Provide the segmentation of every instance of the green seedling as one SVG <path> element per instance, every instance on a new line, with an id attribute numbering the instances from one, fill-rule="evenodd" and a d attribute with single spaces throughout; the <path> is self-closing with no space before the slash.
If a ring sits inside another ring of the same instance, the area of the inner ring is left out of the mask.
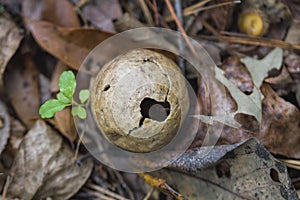
<path id="1" fill-rule="evenodd" d="M 87 115 L 84 106 L 88 99 L 90 94 L 88 90 L 84 89 L 79 92 L 79 97 L 80 103 L 78 103 L 73 99 L 74 91 L 75 93 L 76 83 L 75 76 L 72 71 L 64 71 L 60 76 L 58 86 L 59 84 L 59 92 L 57 95 L 57 99 L 52 99 L 48 100 L 40 107 L 39 114 L 40 114 L 42 118 L 52 118 L 55 114 L 56 113 L 62 110 L 66 107 L 73 105 L 72 107 L 72 111 L 71 112 L 73 116 L 77 116 L 82 119 L 85 119 Z"/>

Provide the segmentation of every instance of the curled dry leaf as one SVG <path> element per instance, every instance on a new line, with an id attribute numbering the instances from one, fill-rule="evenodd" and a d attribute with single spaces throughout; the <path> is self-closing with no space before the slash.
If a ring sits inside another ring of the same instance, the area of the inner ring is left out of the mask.
<path id="1" fill-rule="evenodd" d="M 29 129 L 33 125 L 35 120 L 39 118 L 38 111 L 40 104 L 39 100 L 40 100 L 39 88 L 38 81 L 38 74 L 36 69 L 32 58 L 30 54 L 28 53 L 23 54 L 19 53 L 14 58 L 10 63 L 4 77 L 4 83 L 6 92 L 9 98 L 14 109 L 19 117 Z"/>
<path id="2" fill-rule="evenodd" d="M 20 40 L 21 41 L 23 37 L 21 34 L 21 30 L 16 26 L 14 22 L 9 19 L 6 14 L 2 14 L 0 17 L 0 68 L 0 86 L 4 85 L 3 84 L 3 74 L 9 61 L 15 53 L 20 44 Z"/>
<path id="3" fill-rule="evenodd" d="M 10 135 L 10 117 L 6 109 L 6 108 L 5 104 L 0 101 L 0 154 L 4 149 L 6 145 Z"/>
<path id="4" fill-rule="evenodd" d="M 184 154 L 168 168 L 152 173 L 155 176 L 166 179 L 166 183 L 177 189 L 179 193 L 191 200 L 197 199 L 297 199 L 297 195 L 288 176 L 287 169 L 283 164 L 278 161 L 261 145 L 255 139 L 251 139 L 238 144 L 227 146 L 217 146 L 211 151 L 209 155 L 203 158 L 199 156 L 206 151 L 206 147 L 192 150 Z"/>
<path id="5" fill-rule="evenodd" d="M 67 0 L 61 0 L 57 1 L 49 0 L 26 0 L 22 1 L 22 7 L 23 17 L 35 20 L 47 21 L 59 26 L 66 27 L 79 27 L 80 23 L 74 8 L 72 4 Z"/>
<path id="6" fill-rule="evenodd" d="M 38 21 L 27 19 L 26 18 L 26 22 L 35 39 L 39 45 L 51 54 L 65 63 L 74 69 L 78 70 L 81 64 L 90 51 L 95 47 L 101 42 L 113 35 L 114 34 L 90 28 L 66 28 L 60 27 L 44 21 Z"/>
<path id="7" fill-rule="evenodd" d="M 77 192 L 82 186 L 90 175 L 94 163 L 89 159 L 84 161 L 79 167 L 74 160 L 74 154 L 68 146 L 64 144 L 61 137 L 42 121 L 37 121 L 32 129 L 27 134 L 23 140 L 18 150 L 11 172 L 13 178 L 8 188 L 7 195 L 7 199 L 20 198 L 25 200 L 30 199 L 44 199 L 48 198 L 55 199 L 67 199 Z"/>

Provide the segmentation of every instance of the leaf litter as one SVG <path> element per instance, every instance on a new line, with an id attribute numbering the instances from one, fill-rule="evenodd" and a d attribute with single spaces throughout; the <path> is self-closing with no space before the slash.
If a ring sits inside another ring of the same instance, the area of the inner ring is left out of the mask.
<path id="1" fill-rule="evenodd" d="M 249 115 L 254 116 L 259 123 L 261 123 L 262 116 L 261 107 L 261 102 L 263 98 L 261 93 L 259 89 L 264 79 L 268 76 L 268 72 L 273 69 L 280 69 L 282 62 L 282 49 L 278 48 L 269 53 L 263 60 L 258 60 L 248 57 L 241 60 L 245 65 L 249 71 L 253 80 L 254 86 L 252 93 L 249 95 L 244 94 L 237 86 L 230 81 L 224 76 L 224 72 L 219 68 L 215 67 L 215 73 L 216 79 L 220 81 L 228 90 L 234 100 L 237 104 L 237 109 L 235 112 L 228 114 L 224 116 L 206 116 L 202 115 L 194 116 L 206 123 L 212 124 L 214 121 L 218 121 L 232 127 L 241 129 L 242 125 L 234 119 L 236 114 L 245 114 Z"/>
<path id="2" fill-rule="evenodd" d="M 44 199 L 48 198 L 57 199 L 67 199 L 77 192 L 85 182 L 89 176 L 93 167 L 93 163 L 91 159 L 84 160 L 79 166 L 76 162 L 73 151 L 65 144 L 60 136 L 47 125 L 43 121 L 39 120 L 35 124 L 33 128 L 27 133 L 19 148 L 11 171 L 12 181 L 9 185 L 7 193 L 7 198 L 36 199 Z"/>

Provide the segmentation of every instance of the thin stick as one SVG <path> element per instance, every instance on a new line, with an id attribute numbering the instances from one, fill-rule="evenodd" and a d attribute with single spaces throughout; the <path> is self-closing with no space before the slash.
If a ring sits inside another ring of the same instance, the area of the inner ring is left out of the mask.
<path id="1" fill-rule="evenodd" d="M 223 35 L 219 37 L 213 36 L 208 36 L 203 35 L 199 36 L 194 36 L 203 39 L 212 40 L 225 41 L 225 42 L 241 44 L 252 45 L 262 46 L 275 47 L 279 47 L 285 49 L 291 49 L 300 50 L 300 45 L 296 44 L 292 44 L 284 41 L 266 38 L 260 37 L 237 37 L 225 36 Z"/>
<path id="2" fill-rule="evenodd" d="M 198 8 L 203 6 L 209 2 L 213 0 L 205 0 L 203 1 L 197 2 L 197 3 L 184 9 L 186 11 L 194 10 Z"/>
<path id="3" fill-rule="evenodd" d="M 183 22 L 182 11 L 182 5 L 181 0 L 175 0 L 175 7 L 176 13 L 178 20 L 182 27 L 184 26 Z M 183 75 L 185 75 L 185 69 L 184 60 L 183 58 L 179 56 L 178 59 L 178 63 Z M 183 46 L 183 42 L 181 37 L 179 37 L 178 42 L 180 55 L 183 55 L 183 50 L 184 52 Z M 179 27 L 177 25 L 177 31 L 180 31 Z"/>
<path id="4" fill-rule="evenodd" d="M 89 187 L 90 187 L 90 188 L 102 193 L 107 195 L 117 200 L 130 200 L 128 199 L 123 197 L 117 194 L 105 189 L 100 186 L 93 184 L 90 183 L 86 185 Z"/>
<path id="5" fill-rule="evenodd" d="M 146 196 L 145 196 L 143 200 L 148 200 L 152 195 L 154 191 L 154 190 L 153 186 L 148 192 Z"/>
<path id="6" fill-rule="evenodd" d="M 204 20 L 200 17 L 196 15 L 194 15 L 197 21 L 198 21 L 208 30 L 216 36 L 220 37 L 221 35 L 217 30 Z"/>
<path id="7" fill-rule="evenodd" d="M 130 199 L 133 200 L 135 199 L 134 194 L 130 188 L 126 183 L 124 180 L 123 176 L 119 173 L 121 172 L 116 171 L 114 172 L 115 174 L 117 179 L 118 179 L 122 186 L 125 190 L 129 196 Z"/>
<path id="8" fill-rule="evenodd" d="M 193 14 L 198 14 L 199 12 L 208 10 L 224 6 L 231 5 L 236 3 L 240 3 L 240 1 L 231 1 L 229 2 L 225 2 L 213 5 L 202 7 L 196 7 L 196 9 L 189 9 L 189 7 L 184 9 L 183 11 L 183 15 L 186 16 Z M 174 20 L 172 17 L 173 16 L 168 16 L 166 17 L 165 18 L 166 22 L 170 22 Z"/>
<path id="9" fill-rule="evenodd" d="M 139 0 L 139 2 L 143 12 L 148 25 L 154 26 L 152 25 L 154 25 L 152 17 L 150 12 L 144 0 Z"/>
<path id="10" fill-rule="evenodd" d="M 6 180 L 2 194 L 1 198 L 2 200 L 6 200 L 6 196 L 7 192 L 9 186 L 12 181 L 12 177 L 11 176 L 7 176 Z"/>
<path id="11" fill-rule="evenodd" d="M 182 34 L 185 40 L 192 51 L 193 54 L 197 57 L 198 57 L 198 55 L 195 50 L 190 41 L 185 31 L 180 23 L 178 19 L 170 2 L 170 0 L 165 0 L 165 1 L 170 12 L 175 21 L 177 26 Z"/>
<path id="12" fill-rule="evenodd" d="M 146 0 L 146 2 L 152 10 L 152 11 L 156 13 L 156 14 L 159 18 L 162 26 L 165 28 L 170 29 L 170 28 L 167 23 L 166 23 L 164 19 L 159 13 L 157 9 L 157 6 L 154 6 L 156 5 L 156 1 L 155 1 L 155 5 L 151 3 L 150 0 Z"/>
<path id="13" fill-rule="evenodd" d="M 84 189 L 85 191 L 93 195 L 102 200 L 115 200 L 115 199 L 108 197 L 102 194 L 88 189 Z"/>
<path id="14" fill-rule="evenodd" d="M 158 26 L 159 24 L 159 20 L 160 16 L 158 11 L 157 4 L 156 0 L 153 0 L 153 8 L 155 19 L 155 25 Z"/>

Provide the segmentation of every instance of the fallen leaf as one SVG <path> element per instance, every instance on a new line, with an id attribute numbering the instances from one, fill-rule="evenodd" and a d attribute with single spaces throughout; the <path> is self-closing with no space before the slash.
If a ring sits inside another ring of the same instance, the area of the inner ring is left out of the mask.
<path id="1" fill-rule="evenodd" d="M 3 85 L 3 74 L 9 61 L 15 53 L 18 48 L 23 37 L 21 33 L 21 29 L 18 28 L 13 21 L 11 21 L 7 15 L 7 13 L 0 15 L 0 31 L 1 29 L 0 36 L 0 84 L 1 88 Z"/>
<path id="2" fill-rule="evenodd" d="M 300 27 L 300 22 L 298 20 L 294 20 L 291 25 L 288 32 L 286 37 L 285 40 L 285 41 L 290 43 L 293 44 L 300 44 L 300 39 L 299 35 Z"/>
<path id="3" fill-rule="evenodd" d="M 54 199 L 68 199 L 78 191 L 86 181 L 90 174 L 94 163 L 89 159 L 81 163 L 80 167 L 74 160 L 74 154 L 68 146 L 64 144 L 62 138 L 41 120 L 36 122 L 34 126 L 27 134 L 23 140 L 18 150 L 11 172 L 13 178 L 8 188 L 7 195 L 7 199 L 20 198 L 25 200 L 30 199 L 45 199 L 49 198 Z"/>
<path id="4" fill-rule="evenodd" d="M 113 35 L 114 34 L 91 28 L 66 28 L 60 27 L 44 21 L 38 21 L 27 19 L 26 18 L 26 22 L 29 28 L 38 44 L 48 52 L 65 63 L 66 64 L 74 69 L 78 70 L 81 64 L 85 58 L 90 52 L 96 46 L 101 42 Z"/>
<path id="5" fill-rule="evenodd" d="M 287 66 L 287 69 L 288 71 L 294 79 L 300 81 L 300 56 L 294 53 L 292 53 L 288 52 L 288 54 L 285 59 L 284 62 Z"/>
<path id="6" fill-rule="evenodd" d="M 298 108 L 292 104 L 286 101 L 277 95 L 270 86 L 265 85 L 261 88 L 265 98 L 263 101 L 263 118 L 260 132 L 258 138 L 263 145 L 272 153 L 294 158 L 300 158 L 300 149 L 298 148 L 300 144 L 300 136 L 299 132 L 300 128 L 300 112 Z"/>
<path id="7" fill-rule="evenodd" d="M 22 1 L 22 7 L 23 17 L 28 18 L 34 20 L 47 21 L 59 26 L 66 27 L 79 27 L 80 23 L 74 8 L 72 4 L 67 0 L 54 1 L 52 0 L 26 0 Z"/>
<path id="8" fill-rule="evenodd" d="M 263 60 L 258 60 L 248 57 L 241 60 L 244 63 L 251 75 L 254 85 L 252 93 L 249 95 L 245 94 L 237 88 L 237 86 L 226 78 L 223 71 L 215 66 L 215 73 L 216 79 L 220 81 L 228 90 L 235 101 L 237 105 L 237 110 L 234 112 L 226 115 L 212 116 L 199 115 L 195 116 L 197 118 L 206 123 L 211 124 L 215 121 L 221 122 L 228 126 L 241 129 L 242 125 L 234 119 L 237 114 L 244 114 L 252 116 L 260 123 L 261 123 L 262 114 L 261 109 L 261 102 L 263 98 L 259 89 L 264 79 L 264 78 L 268 76 L 268 72 L 272 69 L 280 69 L 282 62 L 282 49 L 277 48 L 270 52 Z"/>
<path id="9" fill-rule="evenodd" d="M 59 61 L 58 61 L 52 74 L 51 81 L 51 83 L 50 88 L 52 93 L 55 93 L 59 91 L 59 85 L 58 87 L 59 78 L 62 73 L 63 72 L 68 70 L 69 69 L 68 66 L 63 63 Z"/>
<path id="10" fill-rule="evenodd" d="M 75 126 L 73 117 L 71 114 L 71 108 L 69 107 L 61 111 L 56 113 L 54 117 L 55 123 L 55 125 L 60 132 L 72 142 L 77 138 L 77 134 Z"/>
<path id="11" fill-rule="evenodd" d="M 234 145 L 226 146 L 215 146 L 208 156 L 204 157 L 199 156 L 206 151 L 205 147 L 198 149 L 197 148 L 185 153 L 168 168 L 152 173 L 154 176 L 165 179 L 170 186 L 177 189 L 179 193 L 185 196 L 189 199 L 253 199 L 297 199 L 297 195 L 293 187 L 287 172 L 287 168 L 282 163 L 278 161 L 261 145 L 255 139 L 251 139 Z"/>
<path id="12" fill-rule="evenodd" d="M 46 76 L 41 73 L 39 75 L 39 82 L 40 98 L 40 103 L 42 103 L 48 100 L 49 99 L 51 99 L 50 82 L 50 81 Z"/>
<path id="13" fill-rule="evenodd" d="M 4 79 L 4 83 L 6 92 L 14 109 L 19 117 L 29 129 L 33 125 L 35 120 L 39 118 L 38 110 L 40 105 L 40 99 L 38 79 L 38 74 L 31 56 L 29 53 L 22 54 L 18 53 L 11 61 L 5 74 Z"/>
<path id="14" fill-rule="evenodd" d="M 118 0 L 103 0 L 99 1 L 95 0 L 89 0 L 82 8 L 82 13 L 85 18 L 90 21 L 93 26 L 102 30 L 110 32 L 116 32 L 113 22 L 113 20 L 114 20 L 122 16 L 122 10 Z"/>
<path id="15" fill-rule="evenodd" d="M 10 134 L 10 117 L 6 109 L 6 107 L 4 103 L 0 101 L 0 154 L 4 149 L 8 141 Z"/>

